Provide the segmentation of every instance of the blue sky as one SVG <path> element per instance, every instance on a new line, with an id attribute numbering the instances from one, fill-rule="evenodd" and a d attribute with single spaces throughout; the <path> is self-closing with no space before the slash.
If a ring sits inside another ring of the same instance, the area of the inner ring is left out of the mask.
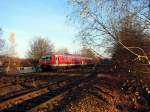
<path id="1" fill-rule="evenodd" d="M 53 42 L 56 48 L 56 50 L 59 48 L 66 47 L 72 52 L 80 47 L 77 45 L 78 44 L 73 42 L 77 33 L 77 29 L 66 17 L 70 12 L 69 6 L 67 2 L 67 0 L 2 0 L 0 4 L 0 26 L 4 31 L 3 36 L 6 40 L 8 38 L 11 32 L 15 32 L 16 34 L 16 39 L 17 47 L 16 49 L 19 57 L 25 57 L 25 53 L 29 48 L 29 41 L 38 36 L 41 36 L 47 38 Z"/>

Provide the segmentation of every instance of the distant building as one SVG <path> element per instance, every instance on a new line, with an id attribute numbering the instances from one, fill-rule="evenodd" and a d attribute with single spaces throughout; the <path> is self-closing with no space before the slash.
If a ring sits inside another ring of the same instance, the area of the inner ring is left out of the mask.
<path id="1" fill-rule="evenodd" d="M 31 73 L 32 69 L 32 63 L 33 59 L 24 59 L 13 57 L 4 56 L 0 56 L 0 72 L 2 72 L 2 71 L 8 74 L 14 73 L 13 74 L 19 73 L 26 72 L 30 71 Z"/>

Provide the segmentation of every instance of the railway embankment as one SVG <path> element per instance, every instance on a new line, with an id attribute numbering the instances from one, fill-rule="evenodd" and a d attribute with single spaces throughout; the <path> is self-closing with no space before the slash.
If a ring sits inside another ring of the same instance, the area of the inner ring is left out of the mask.
<path id="1" fill-rule="evenodd" d="M 86 70 L 82 71 L 67 71 L 63 72 L 63 71 L 39 73 L 29 73 L 13 76 L 2 76 L 0 79 L 0 88 L 1 92 L 0 97 L 0 110 L 3 112 L 12 111 L 16 111 L 27 112 L 25 111 L 34 112 L 64 112 L 62 111 L 69 112 L 80 112 L 78 111 L 87 112 L 124 112 L 128 111 L 141 112 L 148 112 L 150 108 L 150 93 L 149 89 L 150 85 L 149 83 L 150 79 L 146 76 L 139 79 L 135 76 L 127 73 L 122 73 L 100 72 L 99 70 L 95 71 L 91 70 Z"/>

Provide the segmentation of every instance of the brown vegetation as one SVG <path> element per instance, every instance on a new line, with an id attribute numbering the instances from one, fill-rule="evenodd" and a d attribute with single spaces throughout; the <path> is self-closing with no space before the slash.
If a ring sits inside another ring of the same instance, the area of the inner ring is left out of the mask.
<path id="1" fill-rule="evenodd" d="M 134 19 L 131 20 L 131 18 L 126 18 L 122 23 L 121 29 L 120 30 L 117 34 L 119 41 L 125 46 L 119 45 L 121 44 L 116 44 L 114 47 L 114 49 L 112 57 L 114 68 L 115 66 L 117 70 L 121 70 L 123 69 L 130 72 L 143 73 L 148 73 L 150 69 L 149 62 L 150 57 L 149 50 L 150 44 L 150 40 L 145 37 L 148 36 L 144 34 L 143 29 L 144 29 L 140 23 Z M 126 46 L 129 50 L 123 47 Z"/>

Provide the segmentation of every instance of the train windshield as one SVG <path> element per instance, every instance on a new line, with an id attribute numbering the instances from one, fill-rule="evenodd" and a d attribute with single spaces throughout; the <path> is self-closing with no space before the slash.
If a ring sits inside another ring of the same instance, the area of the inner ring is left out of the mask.
<path id="1" fill-rule="evenodd" d="M 41 60 L 48 61 L 52 60 L 51 59 L 51 57 L 49 56 L 42 56 Z"/>

